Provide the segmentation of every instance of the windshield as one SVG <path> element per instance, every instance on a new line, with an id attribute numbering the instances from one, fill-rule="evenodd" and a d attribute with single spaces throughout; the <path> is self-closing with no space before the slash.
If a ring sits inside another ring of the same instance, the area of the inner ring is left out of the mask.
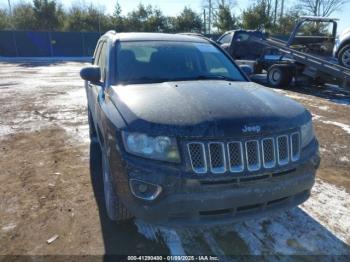
<path id="1" fill-rule="evenodd" d="M 116 79 L 118 84 L 147 83 L 171 81 L 181 81 L 207 79 L 219 79 L 233 81 L 247 81 L 235 65 L 217 48 L 211 44 L 207 43 L 179 42 L 152 41 L 134 42 L 119 42 L 117 49 L 117 66 Z"/>

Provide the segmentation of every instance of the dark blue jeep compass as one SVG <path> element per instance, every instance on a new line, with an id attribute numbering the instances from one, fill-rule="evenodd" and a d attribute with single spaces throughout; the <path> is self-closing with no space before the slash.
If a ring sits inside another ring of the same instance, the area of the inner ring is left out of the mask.
<path id="1" fill-rule="evenodd" d="M 251 82 L 245 74 L 223 50 L 208 39 L 199 36 L 152 33 L 117 33 L 110 31 L 100 38 L 95 51 L 92 65 L 81 70 L 81 75 L 86 84 L 91 141 L 98 141 L 102 154 L 104 188 L 107 212 L 110 219 L 120 221 L 134 217 L 138 217 L 152 223 L 169 225 L 220 224 L 253 216 L 263 216 L 270 212 L 287 209 L 300 204 L 308 198 L 315 179 L 315 173 L 320 161 L 317 141 L 314 134 L 310 113 L 298 103 L 267 88 Z"/>

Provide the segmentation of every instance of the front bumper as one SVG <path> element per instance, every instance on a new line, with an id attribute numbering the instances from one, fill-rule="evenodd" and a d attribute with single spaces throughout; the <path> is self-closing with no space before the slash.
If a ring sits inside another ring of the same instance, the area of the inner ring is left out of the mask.
<path id="1" fill-rule="evenodd" d="M 316 152 L 308 161 L 291 169 L 257 176 L 257 179 L 247 180 L 234 179 L 230 180 L 202 180 L 183 177 L 168 176 L 154 170 L 152 175 L 146 169 L 147 176 L 142 172 L 135 172 L 133 166 L 127 165 L 123 168 L 123 177 L 134 178 L 161 185 L 163 189 L 162 194 L 156 199 L 152 201 L 147 201 L 134 197 L 130 191 L 127 179 L 123 181 L 119 179 L 115 184 L 119 197 L 132 214 L 150 223 L 162 225 L 182 226 L 187 225 L 211 225 L 228 223 L 257 216 L 262 217 L 269 213 L 291 208 L 300 204 L 307 200 L 315 180 L 315 175 L 320 159 Z M 117 167 L 112 167 L 112 171 Z"/>

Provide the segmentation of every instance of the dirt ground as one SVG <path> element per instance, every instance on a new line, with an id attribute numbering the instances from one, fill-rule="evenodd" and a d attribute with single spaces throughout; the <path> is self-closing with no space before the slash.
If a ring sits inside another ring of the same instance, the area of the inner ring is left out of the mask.
<path id="1" fill-rule="evenodd" d="M 106 217 L 103 202 L 103 192 L 96 146 L 89 146 L 85 91 L 78 73 L 84 62 L 40 62 L 16 63 L 0 62 L 0 246 L 0 255 L 52 255 L 56 254 L 75 255 L 134 254 L 211 254 L 215 255 L 234 254 L 277 255 L 276 261 L 279 255 L 320 255 L 325 254 L 350 255 L 350 94 L 334 86 L 322 88 L 291 88 L 287 90 L 275 90 L 301 102 L 312 112 L 317 135 L 319 139 L 322 162 L 311 198 L 304 204 L 292 210 L 266 218 L 250 220 L 223 227 L 192 229 L 188 228 L 176 229 L 153 226 L 138 220 L 122 225 L 112 224 Z M 49 245 L 46 240 L 58 234 L 57 239 Z"/>

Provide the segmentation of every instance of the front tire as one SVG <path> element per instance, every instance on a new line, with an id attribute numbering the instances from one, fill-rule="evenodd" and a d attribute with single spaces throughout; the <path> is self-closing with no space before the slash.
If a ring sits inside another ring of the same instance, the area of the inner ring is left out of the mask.
<path id="1" fill-rule="evenodd" d="M 338 60 L 339 64 L 347 68 L 350 68 L 350 44 L 347 44 L 340 50 L 338 56 Z"/>
<path id="2" fill-rule="evenodd" d="M 110 220 L 118 222 L 122 222 L 132 218 L 133 217 L 129 211 L 126 208 L 120 201 L 117 194 L 116 193 L 113 184 L 111 180 L 110 169 L 107 156 L 103 149 L 101 149 L 102 151 L 102 164 L 103 182 L 105 202 L 105 204 L 107 215 Z"/>
<path id="3" fill-rule="evenodd" d="M 291 82 L 293 78 L 292 68 L 289 66 L 285 65 L 281 65 L 275 64 L 277 65 L 272 65 L 268 70 L 267 76 L 269 85 L 272 87 L 277 88 L 284 87 L 288 86 Z"/>

